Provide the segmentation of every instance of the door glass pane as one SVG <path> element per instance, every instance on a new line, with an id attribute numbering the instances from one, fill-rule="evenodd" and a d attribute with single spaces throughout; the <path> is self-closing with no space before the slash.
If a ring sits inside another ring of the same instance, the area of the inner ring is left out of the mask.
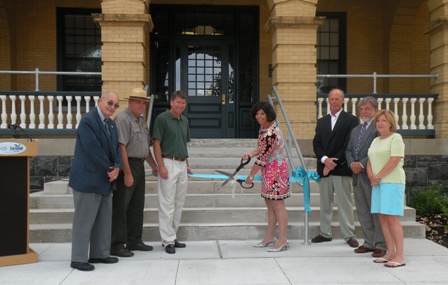
<path id="1" fill-rule="evenodd" d="M 221 48 L 217 45 L 213 46 L 193 45 L 189 45 L 187 49 L 188 57 L 187 67 L 188 73 L 188 82 L 187 84 L 188 88 L 187 92 L 189 96 L 221 96 Z M 207 66 L 206 69 L 202 67 Z"/>

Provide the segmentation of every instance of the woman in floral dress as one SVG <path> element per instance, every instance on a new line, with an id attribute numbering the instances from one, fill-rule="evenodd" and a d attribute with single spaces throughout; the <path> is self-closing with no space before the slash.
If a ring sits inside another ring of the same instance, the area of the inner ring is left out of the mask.
<path id="1" fill-rule="evenodd" d="M 288 166 L 285 157 L 284 140 L 281 132 L 275 121 L 276 117 L 275 111 L 271 104 L 264 102 L 259 102 L 253 106 L 251 113 L 251 117 L 257 120 L 260 125 L 260 129 L 258 139 L 258 147 L 247 154 L 242 155 L 245 161 L 250 157 L 256 157 L 255 162 L 245 182 L 251 184 L 256 173 L 260 170 L 262 175 L 261 195 L 265 200 L 268 211 L 268 227 L 264 239 L 253 247 L 265 247 L 272 245 L 274 246 L 267 251 L 274 252 L 279 252 L 287 249 L 288 245 L 287 234 L 288 218 L 284 200 L 290 196 L 289 183 L 289 175 Z M 278 239 L 276 238 L 275 232 L 278 223 Z"/>

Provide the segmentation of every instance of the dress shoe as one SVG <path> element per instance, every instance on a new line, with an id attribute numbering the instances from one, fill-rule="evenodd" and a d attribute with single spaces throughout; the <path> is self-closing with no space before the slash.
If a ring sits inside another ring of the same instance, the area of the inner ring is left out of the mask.
<path id="1" fill-rule="evenodd" d="M 72 261 L 70 265 L 71 267 L 72 268 L 77 269 L 81 271 L 91 271 L 95 269 L 95 267 L 89 263 L 87 262 L 74 262 Z"/>
<path id="2" fill-rule="evenodd" d="M 174 246 L 177 248 L 185 248 L 186 246 L 186 244 L 185 243 L 181 243 L 177 241 L 179 240 L 174 240 Z"/>
<path id="3" fill-rule="evenodd" d="M 98 263 L 111 264 L 116 263 L 118 262 L 118 258 L 114 257 L 108 257 L 104 258 L 91 258 L 87 261 L 90 263 Z"/>
<path id="4" fill-rule="evenodd" d="M 133 252 L 126 248 L 120 248 L 118 249 L 111 249 L 110 254 L 115 256 L 124 257 L 131 257 L 135 254 Z"/>
<path id="5" fill-rule="evenodd" d="M 269 245 L 273 245 L 277 242 L 277 238 L 275 237 L 273 237 L 273 238 L 264 243 L 261 242 L 257 244 L 254 244 L 253 247 L 259 248 L 263 248 L 269 246 Z"/>
<path id="6" fill-rule="evenodd" d="M 366 247 L 362 245 L 360 246 L 353 251 L 356 253 L 363 253 L 372 252 L 376 250 L 372 249 Z"/>
<path id="7" fill-rule="evenodd" d="M 134 250 L 145 251 L 149 251 L 153 250 L 153 247 L 149 245 L 147 245 L 142 242 L 140 243 L 139 243 L 135 245 L 128 246 L 128 244 L 126 248 L 129 250 Z"/>
<path id="8" fill-rule="evenodd" d="M 321 235 L 319 235 L 315 237 L 310 241 L 313 243 L 315 243 L 328 242 L 332 240 L 332 238 L 327 238 Z"/>
<path id="9" fill-rule="evenodd" d="M 380 249 L 374 249 L 376 250 L 372 253 L 372 257 L 377 257 L 375 258 L 383 257 L 386 253 L 387 252 Z"/>
<path id="10" fill-rule="evenodd" d="M 277 248 L 270 248 L 266 251 L 271 252 L 280 252 L 285 250 L 285 251 L 287 250 L 289 246 L 288 241 L 286 241 L 281 247 Z"/>
<path id="11" fill-rule="evenodd" d="M 175 246 L 172 244 L 167 244 L 169 245 L 165 246 L 165 249 L 166 253 L 170 254 L 174 254 L 175 252 Z"/>
<path id="12" fill-rule="evenodd" d="M 350 247 L 355 248 L 359 247 L 359 244 L 355 237 L 350 237 L 348 241 L 347 239 L 347 245 L 348 243 Z"/>

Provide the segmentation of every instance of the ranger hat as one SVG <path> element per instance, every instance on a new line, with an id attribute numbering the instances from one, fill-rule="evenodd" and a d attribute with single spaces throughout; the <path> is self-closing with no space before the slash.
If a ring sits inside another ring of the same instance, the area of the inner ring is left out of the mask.
<path id="1" fill-rule="evenodd" d="M 141 88 L 136 88 L 132 89 L 130 96 L 124 99 L 137 100 L 141 100 L 150 101 L 150 99 L 151 98 L 147 97 L 147 93 Z"/>

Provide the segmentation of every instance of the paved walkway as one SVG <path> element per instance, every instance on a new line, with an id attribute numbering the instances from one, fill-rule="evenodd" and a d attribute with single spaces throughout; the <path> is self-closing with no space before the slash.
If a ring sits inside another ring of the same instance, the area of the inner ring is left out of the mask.
<path id="1" fill-rule="evenodd" d="M 110 265 L 96 264 L 93 272 L 82 272 L 69 267 L 71 243 L 31 244 L 31 248 L 39 253 L 39 263 L 0 267 L 0 285 L 35 284 L 44 285 L 60 284 L 64 285 L 75 284 L 96 284 L 118 285 L 137 284 L 172 285 L 233 285 L 334 284 L 448 284 L 448 249 L 424 239 L 405 239 L 405 256 L 407 265 L 399 268 L 386 268 L 381 264 L 373 264 L 371 254 L 357 254 L 342 240 L 334 240 L 328 243 L 304 245 L 302 240 L 292 240 L 288 251 L 277 253 L 268 253 L 265 249 L 253 248 L 252 244 L 259 241 L 230 241 L 226 240 L 210 241 L 189 241 L 186 249 L 177 249 L 177 253 L 173 255 L 166 254 L 161 246 L 153 242 L 148 243 L 154 246 L 154 250 L 150 252 L 135 252 L 135 256 L 130 258 L 120 258 L 119 263 Z"/>

